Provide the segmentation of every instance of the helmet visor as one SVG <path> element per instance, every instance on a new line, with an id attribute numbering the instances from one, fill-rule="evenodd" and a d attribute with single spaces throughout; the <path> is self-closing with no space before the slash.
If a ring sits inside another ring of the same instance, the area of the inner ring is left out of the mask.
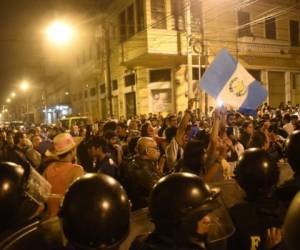
<path id="1" fill-rule="evenodd" d="M 38 204 L 40 204 L 46 202 L 49 197 L 51 193 L 51 184 L 33 168 L 31 166 L 30 168 L 30 172 L 26 188 L 26 195 L 31 199 Z"/>
<path id="2" fill-rule="evenodd" d="M 208 229 L 207 235 L 209 237 L 207 238 L 209 243 L 213 243 L 219 241 L 224 240 L 231 236 L 235 231 L 235 229 L 229 214 L 221 198 L 222 197 L 218 197 L 216 201 L 217 202 L 219 203 L 219 207 L 209 213 L 204 217 L 204 223 L 207 223 Z"/>

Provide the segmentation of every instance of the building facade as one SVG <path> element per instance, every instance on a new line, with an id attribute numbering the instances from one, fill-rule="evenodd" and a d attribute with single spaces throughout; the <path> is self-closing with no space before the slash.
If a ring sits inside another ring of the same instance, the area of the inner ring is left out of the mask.
<path id="1" fill-rule="evenodd" d="M 193 0 L 189 1 L 169 0 L 118 0 L 112 2 L 106 16 L 102 38 L 104 44 L 109 43 L 104 49 L 105 62 L 103 66 L 105 81 L 102 88 L 102 98 L 99 103 L 101 110 L 111 105 L 113 114 L 117 116 L 122 115 L 129 117 L 134 114 L 157 112 L 169 113 L 184 110 L 187 102 L 188 80 L 188 67 L 192 72 L 192 88 L 194 92 L 198 92 L 200 102 L 199 107 L 204 111 L 209 106 L 214 105 L 214 101 L 210 98 L 205 102 L 205 96 L 199 88 L 199 79 L 220 49 L 225 48 L 243 64 L 256 79 L 261 81 L 269 92 L 268 103 L 272 106 L 277 106 L 282 102 L 300 103 L 300 53 L 299 40 L 300 18 L 299 3 L 295 1 L 285 1 L 267 0 L 244 4 L 246 1 L 226 0 L 221 2 Z M 192 54 L 192 65 L 187 64 L 188 53 Z M 187 35 L 187 23 L 191 29 L 191 34 Z M 190 14 L 190 25 L 187 18 Z"/>

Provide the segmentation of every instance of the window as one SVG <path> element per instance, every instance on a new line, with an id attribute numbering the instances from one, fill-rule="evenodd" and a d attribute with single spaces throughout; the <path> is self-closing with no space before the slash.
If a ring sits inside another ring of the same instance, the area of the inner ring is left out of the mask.
<path id="1" fill-rule="evenodd" d="M 125 75 L 124 81 L 125 79 L 125 87 L 135 85 L 135 74 L 131 74 L 126 76 Z"/>
<path id="2" fill-rule="evenodd" d="M 252 36 L 250 24 L 250 14 L 247 12 L 239 11 L 238 14 L 238 28 L 239 26 L 238 32 L 238 36 L 241 37 L 248 36 Z"/>
<path id="3" fill-rule="evenodd" d="M 151 0 L 151 19 L 152 27 L 158 29 L 166 29 L 166 25 L 165 6 L 165 1 L 163 0 Z"/>
<path id="4" fill-rule="evenodd" d="M 127 8 L 127 25 L 128 33 L 127 31 L 128 37 L 128 38 L 134 35 L 135 31 L 134 14 L 134 8 L 133 4 L 131 5 Z"/>
<path id="5" fill-rule="evenodd" d="M 199 80 L 199 68 L 197 67 L 193 67 L 192 72 L 193 77 L 191 78 L 194 80 Z"/>
<path id="6" fill-rule="evenodd" d="M 88 91 L 86 89 L 84 92 L 84 98 L 88 98 Z"/>
<path id="7" fill-rule="evenodd" d="M 144 9 L 144 0 L 136 0 L 136 6 L 135 4 L 136 10 L 136 15 L 137 31 L 139 32 L 143 30 L 144 30 L 145 26 Z"/>
<path id="8" fill-rule="evenodd" d="M 90 96 L 95 96 L 96 94 L 96 88 L 91 88 L 90 91 Z"/>
<path id="9" fill-rule="evenodd" d="M 126 15 L 125 11 L 124 11 L 120 13 L 119 18 L 120 35 L 120 42 L 124 42 L 126 39 Z"/>
<path id="10" fill-rule="evenodd" d="M 290 20 L 290 38 L 291 46 L 298 46 L 300 45 L 299 40 L 299 22 L 297 21 Z"/>
<path id="11" fill-rule="evenodd" d="M 184 30 L 184 24 L 185 26 L 184 19 L 184 7 L 183 0 L 171 0 L 171 11 L 174 19 L 174 23 L 173 28 L 175 30 L 181 31 Z"/>
<path id="12" fill-rule="evenodd" d="M 105 84 L 101 84 L 103 85 L 100 85 L 100 93 L 102 93 L 102 94 L 106 92 Z"/>
<path id="13" fill-rule="evenodd" d="M 112 90 L 117 90 L 118 88 L 118 81 L 117 80 L 113 80 L 112 83 Z"/>
<path id="14" fill-rule="evenodd" d="M 160 69 L 158 70 L 150 70 L 150 83 L 152 82 L 156 82 L 171 81 L 171 69 Z"/>
<path id="15" fill-rule="evenodd" d="M 201 30 L 201 24 L 202 6 L 202 0 L 191 0 L 191 28 L 192 32 L 200 32 Z"/>
<path id="16" fill-rule="evenodd" d="M 266 37 L 266 38 L 271 39 L 276 39 L 277 34 L 276 33 L 276 19 L 272 17 L 267 19 L 266 19 L 265 23 Z"/>

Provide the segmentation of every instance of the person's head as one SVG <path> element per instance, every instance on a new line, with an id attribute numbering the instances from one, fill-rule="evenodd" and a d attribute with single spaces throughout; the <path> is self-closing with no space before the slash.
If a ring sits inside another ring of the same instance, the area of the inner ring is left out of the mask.
<path id="1" fill-rule="evenodd" d="M 120 123 L 122 122 L 118 123 L 117 128 L 117 135 L 120 137 L 126 137 L 127 135 L 127 126 L 125 122 Z"/>
<path id="2" fill-rule="evenodd" d="M 42 139 L 40 135 L 34 135 L 32 138 L 32 140 L 33 148 L 37 150 L 39 149 L 39 146 L 42 141 Z"/>
<path id="3" fill-rule="evenodd" d="M 153 137 L 155 136 L 154 132 L 154 128 L 152 126 L 150 122 L 147 122 L 143 124 L 141 128 L 141 136 L 144 137 Z"/>
<path id="4" fill-rule="evenodd" d="M 168 126 L 171 127 L 177 127 L 177 119 L 175 115 L 169 115 L 167 119 Z"/>
<path id="5" fill-rule="evenodd" d="M 104 137 L 104 138 L 109 145 L 113 145 L 118 143 L 119 139 L 117 136 L 117 135 L 114 131 L 110 130 L 109 130 L 105 132 Z"/>
<path id="6" fill-rule="evenodd" d="M 106 141 L 103 137 L 98 136 L 94 136 L 89 140 L 88 145 L 89 152 L 92 158 L 97 157 L 102 157 L 106 155 L 108 149 L 108 145 Z"/>
<path id="7" fill-rule="evenodd" d="M 183 161 L 185 168 L 190 170 L 194 173 L 199 174 L 204 172 L 204 171 L 205 149 L 203 143 L 197 140 L 193 140 L 188 142 L 185 148 L 183 157 Z"/>
<path id="8" fill-rule="evenodd" d="M 138 124 L 136 120 L 134 119 L 132 119 L 129 124 L 129 130 L 138 130 Z"/>
<path id="9" fill-rule="evenodd" d="M 291 115 L 291 123 L 295 126 L 297 122 L 299 119 L 297 115 Z"/>
<path id="10" fill-rule="evenodd" d="M 213 223 L 217 222 L 214 219 L 214 211 L 217 210 L 221 211 L 221 207 L 226 211 L 222 205 L 218 200 L 219 193 L 219 189 L 212 189 L 197 175 L 186 173 L 176 173 L 164 177 L 154 186 L 149 198 L 149 208 L 150 216 L 155 226 L 155 231 L 175 242 L 191 242 L 195 241 L 199 243 L 204 242 L 206 238 L 210 239 L 210 228 L 214 228 L 214 233 L 218 234 L 217 232 L 220 228 L 225 217 L 221 216 L 218 217 L 218 226 Z M 228 220 L 230 221 L 228 214 Z"/>
<path id="11" fill-rule="evenodd" d="M 129 232 L 130 222 L 130 203 L 124 189 L 116 180 L 109 176 L 102 174 L 87 174 L 72 183 L 65 195 L 59 215 L 61 220 L 64 233 L 70 245 L 77 249 L 118 249 L 118 247 L 126 238 Z"/>
<path id="12" fill-rule="evenodd" d="M 129 155 L 135 155 L 137 153 L 136 150 L 137 143 L 140 137 L 136 136 L 131 138 L 130 139 L 128 143 L 128 147 Z"/>
<path id="13" fill-rule="evenodd" d="M 269 146 L 269 143 L 266 136 L 263 132 L 259 131 L 255 131 L 252 136 L 249 143 L 249 148 L 258 148 L 266 150 L 268 150 Z"/>
<path id="14" fill-rule="evenodd" d="M 290 114 L 286 113 L 283 118 L 283 123 L 286 124 L 291 122 L 291 119 Z"/>
<path id="15" fill-rule="evenodd" d="M 108 121 L 110 122 L 106 122 L 103 127 L 103 131 L 104 135 L 107 131 L 116 131 L 117 127 L 117 123 L 113 121 Z"/>
<path id="16" fill-rule="evenodd" d="M 172 139 L 176 136 L 177 128 L 175 127 L 170 127 L 166 128 L 165 132 L 165 136 L 168 143 L 170 143 Z"/>
<path id="17" fill-rule="evenodd" d="M 160 152 L 156 142 L 150 137 L 142 137 L 138 140 L 137 145 L 137 151 L 138 155 L 142 158 L 156 161 L 158 160 L 160 156 Z"/>
<path id="18" fill-rule="evenodd" d="M 78 145 L 82 140 L 82 138 L 78 137 L 73 137 L 68 133 L 61 133 L 54 137 L 52 147 L 45 152 L 46 156 L 59 159 L 64 160 L 68 162 L 72 162 L 75 160 L 76 156 L 76 148 Z"/>
<path id="19" fill-rule="evenodd" d="M 230 126 L 235 126 L 236 122 L 236 117 L 234 113 L 229 112 L 227 115 L 227 125 Z"/>
<path id="20" fill-rule="evenodd" d="M 26 146 L 26 142 L 25 139 L 27 138 L 26 134 L 21 132 L 17 132 L 14 137 L 14 144 L 20 147 L 24 147 Z"/>
<path id="21" fill-rule="evenodd" d="M 296 130 L 298 131 L 294 131 L 287 140 L 286 151 L 288 162 L 296 174 L 300 174 L 300 130 Z"/>
<path id="22" fill-rule="evenodd" d="M 34 213 L 24 210 L 23 204 L 28 202 L 35 206 L 39 206 L 46 201 L 47 196 L 49 196 L 51 188 L 50 184 L 45 181 L 35 170 L 28 165 L 27 166 L 23 166 L 10 162 L 0 162 L 0 167 L 0 232 L 12 226 L 15 226 L 20 223 L 25 221 L 17 221 L 24 217 L 29 220 L 34 217 Z"/>
<path id="23" fill-rule="evenodd" d="M 244 125 L 242 126 L 244 131 L 251 136 L 252 134 L 253 136 L 254 130 L 254 126 L 252 121 L 246 121 L 242 124 Z"/>
<path id="24" fill-rule="evenodd" d="M 158 122 L 157 118 L 154 117 L 150 120 L 152 127 L 157 127 L 158 126 Z"/>
<path id="25" fill-rule="evenodd" d="M 252 200 L 261 197 L 265 197 L 269 195 L 277 185 L 279 178 L 279 169 L 275 161 L 271 158 L 267 152 L 261 149 L 256 148 L 252 148 L 245 151 L 240 158 L 235 169 L 235 178 L 239 184 L 247 194 L 247 198 Z"/>

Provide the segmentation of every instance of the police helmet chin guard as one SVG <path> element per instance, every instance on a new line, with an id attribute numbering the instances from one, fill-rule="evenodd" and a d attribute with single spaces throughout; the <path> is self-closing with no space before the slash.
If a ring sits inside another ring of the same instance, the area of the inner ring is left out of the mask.
<path id="1" fill-rule="evenodd" d="M 199 177 L 195 175 L 186 173 L 177 173 L 162 178 L 154 187 L 150 196 L 150 201 L 149 205 L 150 215 L 156 227 L 156 229 L 163 233 L 170 234 L 176 240 L 180 240 L 183 236 L 184 240 L 189 240 L 193 241 L 199 239 L 203 239 L 203 235 L 210 242 L 214 242 L 228 237 L 233 234 L 235 229 L 228 213 L 219 195 L 221 191 L 216 188 L 212 189 Z M 204 226 L 208 229 L 204 232 L 198 233 L 199 224 L 204 217 L 209 217 L 210 224 Z"/>
<path id="2" fill-rule="evenodd" d="M 102 174 L 85 174 L 84 176 L 77 179 L 69 188 L 65 195 L 59 215 L 61 220 L 64 233 L 68 241 L 71 245 L 80 249 L 116 249 L 125 239 L 129 233 L 130 205 L 126 192 L 116 180 L 109 176 Z"/>

